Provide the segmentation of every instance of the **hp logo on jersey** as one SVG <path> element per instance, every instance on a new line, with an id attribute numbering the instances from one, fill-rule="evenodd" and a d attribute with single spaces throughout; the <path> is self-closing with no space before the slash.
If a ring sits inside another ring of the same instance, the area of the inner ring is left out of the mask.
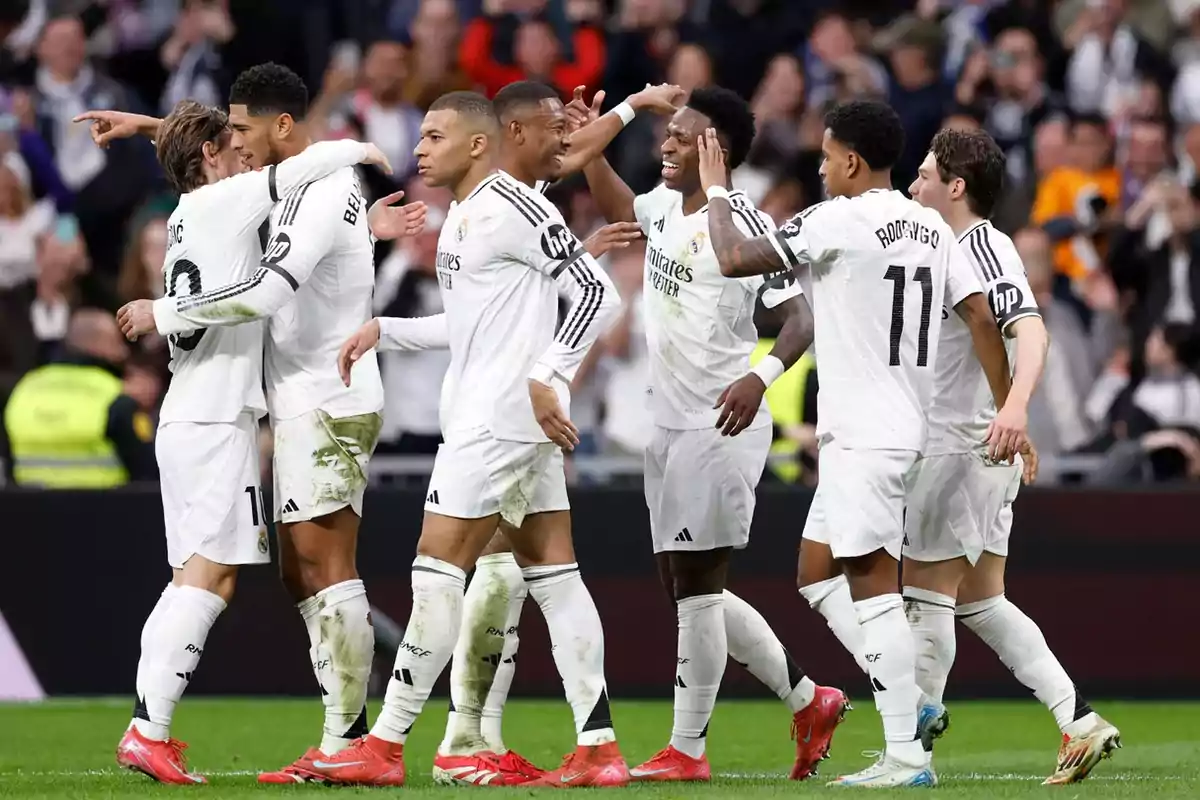
<path id="1" fill-rule="evenodd" d="M 572 233 L 565 226 L 556 223 L 549 226 L 542 234 L 540 242 L 543 253 L 549 258 L 559 260 L 567 259 L 578 247 L 578 241 Z"/>
<path id="2" fill-rule="evenodd" d="M 1008 282 L 997 282 L 989 292 L 989 302 L 995 316 L 999 319 L 1003 319 L 1007 316 L 1021 307 L 1023 302 L 1023 294 L 1020 288 Z"/>
<path id="3" fill-rule="evenodd" d="M 270 241 L 264 251 L 263 261 L 267 263 L 276 264 L 280 263 L 289 253 L 291 248 L 290 237 L 285 233 L 281 233 L 276 234 Z"/>

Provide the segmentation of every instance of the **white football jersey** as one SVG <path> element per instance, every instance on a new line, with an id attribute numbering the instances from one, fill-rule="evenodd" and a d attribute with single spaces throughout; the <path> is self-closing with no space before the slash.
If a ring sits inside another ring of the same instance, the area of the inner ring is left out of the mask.
<path id="1" fill-rule="evenodd" d="M 166 297 L 156 303 L 156 318 L 165 317 L 157 311 L 165 305 L 185 302 L 208 291 L 249 280 L 258 269 L 262 255 L 268 215 L 279 198 L 312 180 L 321 178 L 360 159 L 365 151 L 360 143 L 348 141 L 316 144 L 297 156 L 263 170 L 237 175 L 183 194 L 169 220 L 169 240 L 164 266 Z M 261 415 L 266 409 L 262 388 L 264 322 L 255 321 L 232 327 L 195 327 L 184 322 L 168 335 L 172 377 L 160 414 L 160 422 L 233 423 L 245 409 Z"/>
<path id="2" fill-rule="evenodd" d="M 942 307 L 943 322 L 935 371 L 934 392 L 929 413 L 929 431 L 926 455 L 969 452 L 981 449 L 988 425 L 996 416 L 994 400 L 967 326 L 950 308 Z M 985 220 L 973 225 L 958 238 L 959 245 L 988 297 L 989 304 L 1003 333 L 1019 318 L 1041 315 L 1032 291 L 1028 284 L 1023 264 L 1012 240 Z M 1011 362 L 1014 352 L 1010 340 L 1006 338 Z"/>
<path id="3" fill-rule="evenodd" d="M 484 427 L 497 439 L 528 442 L 548 442 L 533 414 L 528 392 L 528 379 L 533 376 L 555 387 L 565 412 L 569 414 L 569 384 L 591 345 L 609 325 L 620 307 L 617 292 L 608 277 L 571 233 L 557 208 L 540 194 L 500 171 L 487 176 L 463 202 L 452 204 L 439 236 L 436 265 L 449 335 L 451 363 L 442 386 L 440 418 L 445 439 Z M 556 334 L 560 285 L 573 299 L 566 318 Z"/>
<path id="4" fill-rule="evenodd" d="M 720 411 L 713 407 L 723 390 L 750 371 L 750 357 L 759 339 L 753 318 L 756 300 L 760 295 L 769 309 L 802 292 L 790 268 L 774 276 L 732 279 L 722 276 L 708 231 L 708 205 L 689 215 L 683 213 L 683 195 L 662 185 L 634 200 L 635 215 L 647 238 L 642 301 L 649 354 L 650 406 L 656 426 L 680 430 L 714 427 Z M 765 235 L 775 230 L 771 219 L 757 210 L 743 192 L 730 192 L 734 223 L 747 236 Z M 752 427 L 771 424 L 771 419 L 764 400 Z"/>
<path id="5" fill-rule="evenodd" d="M 817 434 L 846 448 L 923 450 L 926 439 L 926 426 L 942 321 L 940 306 L 952 307 L 981 289 L 950 228 L 938 214 L 894 190 L 872 190 L 853 198 L 839 198 L 817 204 L 788 221 L 770 239 L 786 265 L 797 268 L 807 264 L 811 274 L 811 291 L 819 381 Z"/>

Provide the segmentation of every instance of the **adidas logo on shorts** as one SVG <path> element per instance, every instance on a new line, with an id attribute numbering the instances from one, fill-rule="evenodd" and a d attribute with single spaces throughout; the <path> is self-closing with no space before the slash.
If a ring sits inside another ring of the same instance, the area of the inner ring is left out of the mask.
<path id="1" fill-rule="evenodd" d="M 298 506 L 293 499 L 289 499 L 283 506 L 283 513 L 294 513 L 299 511 Z"/>
<path id="2" fill-rule="evenodd" d="M 677 542 L 692 542 L 694 541 L 692 536 L 685 526 L 678 535 L 673 540 Z"/>

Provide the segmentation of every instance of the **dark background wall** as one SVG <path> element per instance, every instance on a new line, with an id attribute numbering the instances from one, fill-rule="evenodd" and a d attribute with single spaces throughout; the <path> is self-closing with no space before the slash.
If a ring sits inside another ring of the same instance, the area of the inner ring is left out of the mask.
<path id="1" fill-rule="evenodd" d="M 1043 490 L 1023 493 L 1017 503 L 1007 594 L 1041 624 L 1049 642 L 1085 694 L 1117 696 L 1198 696 L 1200 660 L 1194 652 L 1200 570 L 1200 493 Z M 130 489 L 103 493 L 0 492 L 3 546 L 0 608 L 48 694 L 131 694 L 142 623 L 168 578 L 158 491 Z M 636 490 L 580 489 L 572 494 L 579 561 L 605 624 L 608 680 L 612 695 L 671 695 L 676 637 L 673 611 L 654 575 L 643 496 Z M 794 587 L 795 557 L 811 495 L 807 492 L 763 487 L 750 547 L 736 558 L 731 588 L 759 608 L 813 679 L 862 693 L 864 677 Z M 270 567 L 243 570 L 238 596 L 217 625 L 189 693 L 306 695 L 314 692 L 303 625 Z M 403 627 L 410 609 L 409 572 L 424 503 L 421 492 L 383 489 L 368 494 L 360 548 L 360 568 L 373 603 Z M 954 696 L 1021 696 L 1025 691 L 970 632 L 959 626 L 959 657 L 949 681 Z M 539 610 L 528 602 L 514 693 L 556 695 L 561 691 Z M 725 694 L 761 694 L 764 690 L 734 665 L 725 678 Z M 80 649 L 104 655 L 81 662 Z M 386 675 L 390 654 L 380 658 Z"/>

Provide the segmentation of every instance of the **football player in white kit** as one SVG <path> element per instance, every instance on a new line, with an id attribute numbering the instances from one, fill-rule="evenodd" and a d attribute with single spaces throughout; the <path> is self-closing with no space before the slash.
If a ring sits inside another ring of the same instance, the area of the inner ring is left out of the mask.
<path id="1" fill-rule="evenodd" d="M 941 699 L 955 655 L 954 620 L 956 616 L 1000 656 L 1001 661 L 1052 711 L 1063 735 L 1056 770 L 1045 782 L 1049 785 L 1081 781 L 1099 761 L 1120 746 L 1119 731 L 1093 712 L 1048 646 L 1038 626 L 1004 595 L 1004 574 L 1013 517 L 1012 504 L 1020 487 L 1022 466 L 988 460 L 981 444 L 996 410 L 965 326 L 949 317 L 942 327 L 929 420 L 929 440 L 909 483 L 903 570 L 905 602 L 917 645 L 917 682 L 929 700 L 921 707 L 922 729 L 929 737 L 940 735 L 949 721 Z M 1041 375 L 1050 341 L 1013 241 L 987 221 L 1004 184 L 1004 154 L 987 132 L 944 129 L 937 134 L 910 190 L 914 200 L 938 211 L 949 224 L 987 295 L 998 326 L 1012 343 L 1014 370 L 1008 402 L 1025 409 Z M 1029 453 L 1024 463 L 1027 481 L 1036 473 L 1036 453 Z"/>
<path id="2" fill-rule="evenodd" d="M 798 754 L 790 777 L 800 780 L 814 774 L 848 705 L 841 690 L 818 686 L 800 670 L 759 613 L 725 588 L 731 552 L 748 544 L 758 485 L 772 441 L 772 423 L 763 398 L 766 388 L 807 350 L 812 340 L 812 315 L 791 270 L 781 266 L 776 275 L 729 279 L 708 234 L 710 208 L 701 185 L 699 148 L 705 129 L 715 128 L 719 148 L 728 152 L 728 165 L 720 165 L 720 185 L 728 183 L 728 168 L 742 163 L 756 134 L 753 115 L 745 101 L 731 91 L 718 87 L 696 89 L 671 119 L 661 149 L 663 182 L 651 192 L 637 197 L 602 158 L 584 169 L 598 207 L 609 221 L 636 219 L 648 238 L 643 297 L 650 365 L 649 400 L 656 428 L 645 457 L 645 487 L 653 548 L 663 581 L 677 606 L 678 642 L 673 729 L 669 745 L 630 772 L 637 781 L 708 781 L 712 773 L 705 753 L 708 724 L 728 657 L 744 665 L 789 705 Z M 749 357 L 759 339 L 752 318 L 758 300 L 785 320 L 775 347 L 759 366 L 750 369 Z M 775 226 L 740 192 L 727 193 L 735 225 L 748 237 L 768 233 Z"/>
<path id="3" fill-rule="evenodd" d="M 240 325 L 271 317 L 265 364 L 268 403 L 274 434 L 274 498 L 282 578 L 305 622 L 310 641 L 310 656 L 326 708 L 322 741 L 289 767 L 259 776 L 262 783 L 289 783 L 311 778 L 310 764 L 367 732 L 365 702 L 374 649 L 369 602 L 356 569 L 356 546 L 368 465 L 381 424 L 382 387 L 374 354 L 364 359 L 358 381 L 346 388 L 337 372 L 337 353 L 343 341 L 369 318 L 374 281 L 373 241 L 366 205 L 354 170 L 347 167 L 283 195 L 270 216 L 270 236 L 259 269 L 244 280 L 209 289 L 197 295 L 136 302 L 121 310 L 127 336 L 151 332 L 188 335 L 207 327 Z M 275 164 L 306 149 L 311 141 L 302 121 L 307 113 L 307 90 L 300 78 L 284 67 L 267 63 L 242 72 L 230 92 L 230 118 L 245 160 L 252 168 Z M 394 195 L 371 206 L 372 229 L 389 238 L 421 229 L 423 207 L 387 208 Z"/>
<path id="4" fill-rule="evenodd" d="M 398 325 L 443 325 L 453 360 L 443 383 L 440 417 L 444 441 L 435 459 L 412 576 L 413 608 L 379 717 L 368 736 L 318 766 L 326 779 L 342 784 L 401 786 L 405 782 L 404 741 L 456 646 L 462 622 L 465 577 L 499 525 L 503 527 L 532 596 L 542 610 L 576 725 L 577 747 L 559 769 L 547 773 L 531 785 L 612 786 L 628 783 L 629 773 L 615 740 L 604 681 L 602 624 L 575 562 L 562 452 L 578 441 L 566 411 L 570 382 L 588 350 L 617 313 L 619 302 L 611 282 L 567 228 L 558 210 L 541 195 L 495 167 L 502 134 L 491 101 L 473 92 L 452 92 L 435 101 L 425 118 L 416 152 L 419 172 L 427 184 L 449 187 L 455 199 L 441 233 L 436 264 L 446 314 L 417 320 L 391 320 Z M 573 298 L 565 322 L 555 333 L 560 286 Z"/>
<path id="5" fill-rule="evenodd" d="M 263 325 L 252 325 L 169 335 L 172 377 L 160 414 L 156 448 L 160 471 L 168 561 L 175 574 L 144 625 L 137 677 L 137 699 L 132 722 L 117 750 L 118 763 L 166 783 L 203 783 L 203 777 L 189 773 L 181 751 L 187 746 L 169 736 L 172 714 L 202 656 L 208 631 L 233 595 L 239 565 L 270 562 L 266 523 L 259 484 L 258 420 L 267 412 L 262 390 Z M 181 101 L 159 127 L 156 142 L 159 161 L 181 200 L 168 221 L 169 241 L 163 270 L 167 297 L 184 298 L 251 276 L 260 261 L 258 230 L 279 198 L 304 184 L 360 162 L 387 163 L 375 147 L 351 141 L 321 144 L 264 171 L 245 172 L 226 112 L 191 101 Z"/>
<path id="6" fill-rule="evenodd" d="M 1004 401 L 1010 383 L 1004 346 L 978 282 L 941 217 L 892 189 L 890 170 L 903 148 L 904 132 L 896 112 L 881 102 L 847 102 L 827 114 L 820 173 L 832 199 L 796 216 L 775 233 L 748 240 L 734 222 L 733 207 L 716 175 L 706 175 L 705 187 L 710 196 L 709 230 L 723 269 L 736 275 L 765 274 L 787 267 L 810 273 L 821 391 L 818 396 L 819 484 L 803 531 L 801 580 L 813 541 L 827 582 L 844 572 L 855 617 L 843 623 L 861 642 L 878 709 L 883 719 L 886 749 L 873 766 L 833 782 L 840 785 L 869 787 L 935 784 L 929 755 L 916 735 L 919 694 L 914 671 L 915 650 L 897 581 L 905 499 L 905 477 L 925 444 L 927 415 L 942 320 L 934 301 L 953 309 L 965 320 L 994 394 Z M 1009 409 L 992 423 L 991 455 L 1007 459 L 1022 440 L 1021 420 Z M 712 132 L 705 141 L 710 154 L 720 149 Z"/>

